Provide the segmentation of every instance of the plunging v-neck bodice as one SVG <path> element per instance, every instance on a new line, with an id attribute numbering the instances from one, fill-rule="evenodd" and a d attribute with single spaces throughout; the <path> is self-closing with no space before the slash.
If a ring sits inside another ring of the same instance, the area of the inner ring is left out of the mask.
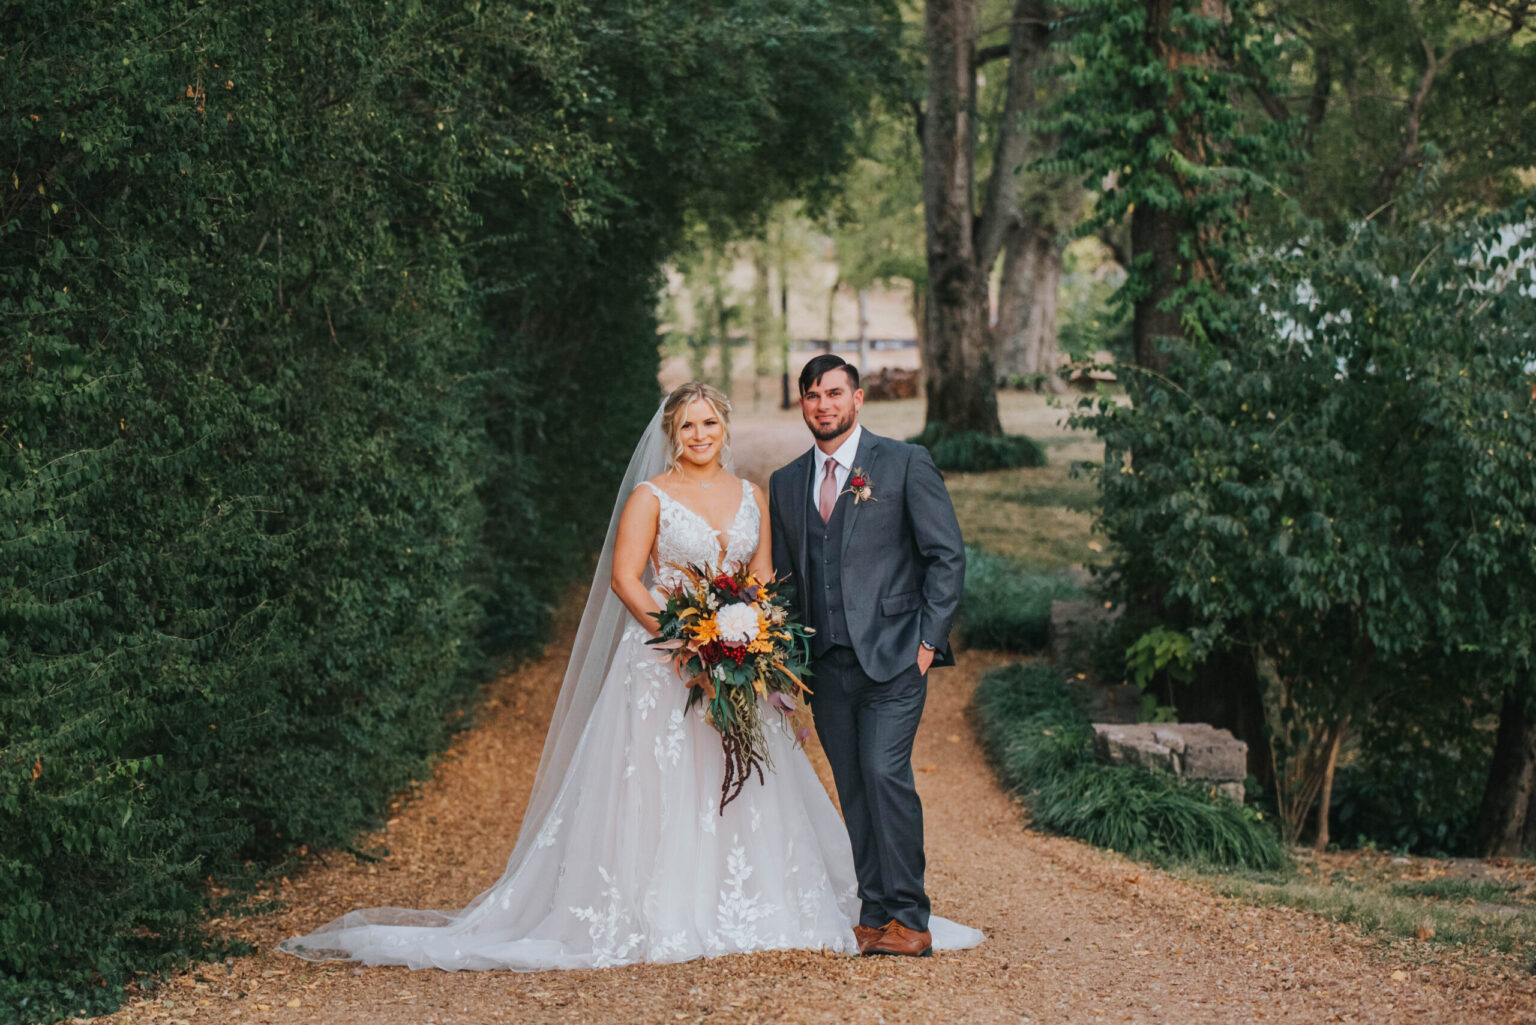
<path id="1" fill-rule="evenodd" d="M 649 487 L 660 503 L 656 544 L 659 584 L 672 587 L 680 578 L 680 574 L 668 565 L 705 565 L 716 568 L 747 564 L 757 549 L 760 537 L 761 517 L 757 502 L 753 498 L 750 483 L 743 478 L 740 499 L 736 514 L 723 532 L 713 527 L 703 515 L 670 495 L 648 480 L 640 486 Z"/>

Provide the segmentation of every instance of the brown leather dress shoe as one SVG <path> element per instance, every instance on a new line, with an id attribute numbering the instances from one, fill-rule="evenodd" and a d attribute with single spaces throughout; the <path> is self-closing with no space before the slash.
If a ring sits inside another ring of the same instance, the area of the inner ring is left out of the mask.
<path id="1" fill-rule="evenodd" d="M 880 940 L 884 932 L 884 927 L 875 927 L 861 925 L 854 925 L 853 931 L 856 939 L 858 950 L 860 955 L 866 954 L 870 946 Z"/>
<path id="2" fill-rule="evenodd" d="M 926 957 L 932 955 L 932 941 L 931 934 L 928 930 L 920 931 L 909 929 L 894 919 L 884 927 L 878 940 L 869 946 L 865 953 L 869 955 L 884 955 Z"/>

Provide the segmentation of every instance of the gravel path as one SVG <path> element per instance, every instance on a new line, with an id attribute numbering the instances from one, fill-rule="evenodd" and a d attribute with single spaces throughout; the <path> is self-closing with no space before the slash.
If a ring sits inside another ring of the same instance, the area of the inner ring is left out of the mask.
<path id="1" fill-rule="evenodd" d="M 153 994 L 100 1021 L 465 1025 L 469 1023 L 864 1022 L 1375 1022 L 1536 1023 L 1536 981 L 1510 961 L 1461 957 L 1431 961 L 1428 947 L 1408 955 L 1303 913 L 1245 906 L 1124 859 L 1029 830 L 1019 807 L 997 788 L 963 712 L 980 674 L 1005 659 L 991 652 L 966 652 L 958 669 L 936 672 L 914 757 L 927 818 L 928 882 L 937 912 L 985 930 L 989 941 L 978 949 L 921 960 L 852 958 L 805 951 L 739 955 L 684 964 L 536 974 L 422 971 L 307 963 L 273 951 L 270 945 L 358 906 L 458 907 L 498 876 L 514 839 L 559 680 L 580 594 L 572 594 L 548 658 L 490 683 L 482 720 L 443 757 L 433 778 L 402 798 L 385 831 L 361 846 L 388 846 L 389 856 L 372 865 L 338 852 L 315 858 L 269 893 L 286 904 L 284 911 L 236 921 L 227 928 L 261 946 L 259 954 L 177 975 Z M 777 426 L 779 445 L 799 445 L 798 436 Z M 811 752 L 825 783 L 830 778 L 818 751 Z"/>

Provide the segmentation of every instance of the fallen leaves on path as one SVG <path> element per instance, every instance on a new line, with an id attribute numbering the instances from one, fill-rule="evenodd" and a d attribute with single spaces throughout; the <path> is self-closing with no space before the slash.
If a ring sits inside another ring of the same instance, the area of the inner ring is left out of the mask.
<path id="1" fill-rule="evenodd" d="M 418 971 L 299 961 L 271 950 L 274 943 L 362 906 L 460 907 L 499 875 L 517 834 L 582 596 L 571 595 L 547 657 L 488 684 L 480 723 L 455 741 L 432 777 L 395 803 L 384 830 L 356 845 L 382 857 L 375 865 L 336 851 L 312 856 L 272 893 L 287 909 L 223 926 L 261 948 L 254 956 L 194 967 L 99 1022 L 378 1025 L 713 1023 L 906 1023 L 1177 1022 L 1181 1025 L 1234 1022 L 1536 1023 L 1536 982 L 1511 959 L 1465 955 L 1449 958 L 1422 947 L 1393 948 L 1302 912 L 1243 904 L 1106 852 L 1028 830 L 1019 802 L 998 788 L 963 713 L 979 675 L 1005 659 L 996 653 L 965 652 L 959 668 L 935 671 L 913 759 L 926 813 L 927 879 L 936 912 L 985 930 L 983 947 L 921 960 L 847 957 L 814 951 L 769 952 L 674 964 L 544 973 Z M 810 755 L 829 786 L 826 764 L 814 747 Z"/>
<path id="2" fill-rule="evenodd" d="M 336 853 L 310 863 L 277 892 L 287 911 L 234 922 L 232 931 L 260 945 L 260 954 L 186 972 L 103 1021 L 465 1025 L 483 1022 L 925 1023 L 1330 1021 L 1536 1023 L 1536 985 L 1515 964 L 1491 958 L 1392 965 L 1380 943 L 1300 912 L 1243 905 L 1105 852 L 1029 831 L 1016 804 L 997 788 L 962 713 L 976 678 L 1002 657 L 976 651 L 935 675 L 914 761 L 935 770 L 918 776 L 927 818 L 930 887 L 938 912 L 986 930 L 984 947 L 919 961 L 851 958 L 808 950 L 739 955 L 675 965 L 643 965 L 593 971 L 535 973 L 418 971 L 301 962 L 270 950 L 275 941 L 362 905 L 460 906 L 498 874 L 514 837 L 563 662 L 558 646 L 550 657 L 494 683 L 496 701 L 479 727 L 461 737 L 434 777 L 392 813 L 393 823 L 364 846 L 389 852 L 376 866 Z"/>

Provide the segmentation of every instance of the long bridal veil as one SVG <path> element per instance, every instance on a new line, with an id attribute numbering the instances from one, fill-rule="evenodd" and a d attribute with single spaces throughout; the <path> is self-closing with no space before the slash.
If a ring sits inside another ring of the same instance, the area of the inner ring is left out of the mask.
<path id="1" fill-rule="evenodd" d="M 520 868 L 538 841 L 539 835 L 570 774 L 571 765 L 630 616 L 610 586 L 615 538 L 621 513 L 633 488 L 666 469 L 668 444 L 662 430 L 662 406 L 658 406 L 635 448 L 619 488 L 589 592 L 543 748 L 535 780 L 515 844 L 500 881 L 460 910 L 423 910 L 389 907 L 354 910 L 308 935 L 283 941 L 278 948 L 308 960 L 346 959 L 352 956 L 351 943 L 344 941 L 360 929 L 379 926 L 448 927 L 472 919 L 476 909 Z"/>

